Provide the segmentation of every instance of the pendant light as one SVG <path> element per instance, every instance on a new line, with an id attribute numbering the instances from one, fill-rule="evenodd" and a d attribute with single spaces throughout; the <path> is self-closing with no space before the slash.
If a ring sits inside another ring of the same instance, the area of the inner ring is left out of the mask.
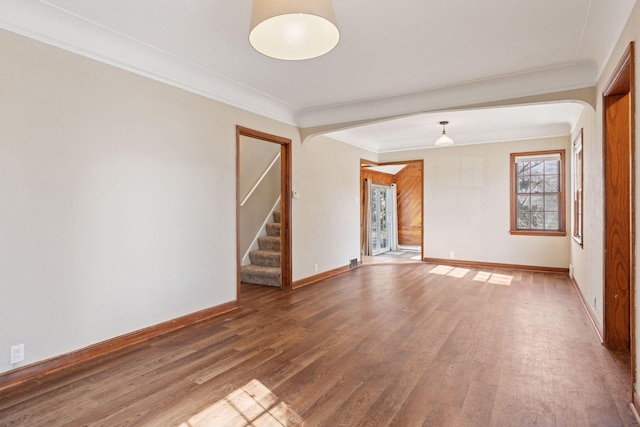
<path id="1" fill-rule="evenodd" d="M 438 146 L 442 146 L 451 145 L 455 142 L 452 139 L 447 136 L 445 126 L 450 122 L 446 121 L 440 121 L 440 125 L 444 126 L 443 127 L 442 133 L 440 137 L 436 140 L 435 145 Z"/>
<path id="2" fill-rule="evenodd" d="M 336 46 L 340 37 L 331 0 L 253 0 L 251 23 L 249 37 L 250 44 L 260 53 L 273 58 L 285 60 L 301 60 L 314 58 L 326 54 Z"/>

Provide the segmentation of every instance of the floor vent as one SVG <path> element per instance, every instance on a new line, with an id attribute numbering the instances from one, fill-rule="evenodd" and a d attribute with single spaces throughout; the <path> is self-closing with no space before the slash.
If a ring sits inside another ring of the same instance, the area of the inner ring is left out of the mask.
<path id="1" fill-rule="evenodd" d="M 358 264 L 357 258 L 355 258 L 350 260 L 350 265 L 349 263 L 350 269 L 352 269 L 357 268 Z"/>

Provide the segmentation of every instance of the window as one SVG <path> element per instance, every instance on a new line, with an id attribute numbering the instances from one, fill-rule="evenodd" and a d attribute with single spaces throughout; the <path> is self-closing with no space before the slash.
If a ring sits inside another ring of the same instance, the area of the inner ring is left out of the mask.
<path id="1" fill-rule="evenodd" d="M 564 150 L 545 151 L 511 154 L 511 234 L 538 235 L 566 235 L 564 208 L 565 204 L 564 193 Z"/>
<path id="2" fill-rule="evenodd" d="M 573 144 L 573 227 L 573 239 L 582 247 L 583 245 L 583 152 L 582 148 L 583 142 L 583 129 L 581 129 Z"/>

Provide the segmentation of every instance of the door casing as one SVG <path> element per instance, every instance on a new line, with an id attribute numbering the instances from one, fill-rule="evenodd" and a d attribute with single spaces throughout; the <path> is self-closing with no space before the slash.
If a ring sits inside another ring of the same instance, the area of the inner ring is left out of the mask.
<path id="1" fill-rule="evenodd" d="M 632 368 L 632 382 L 635 382 L 635 237 L 635 95 L 634 46 L 632 42 L 625 52 L 603 93 L 603 135 L 604 199 L 604 278 L 603 301 L 603 342 L 609 349 L 631 352 Z"/>
<path id="2" fill-rule="evenodd" d="M 282 282 L 281 289 L 286 290 L 292 290 L 292 260 L 291 227 L 291 204 L 290 200 L 291 192 L 291 139 L 270 134 L 237 125 L 236 128 L 236 235 L 237 279 L 237 300 L 240 301 L 240 275 L 241 259 L 239 239 L 239 231 L 240 209 L 241 196 L 239 192 L 240 150 L 240 138 L 243 136 L 278 144 L 281 146 L 281 175 L 280 198 L 281 226 L 281 272 Z"/>

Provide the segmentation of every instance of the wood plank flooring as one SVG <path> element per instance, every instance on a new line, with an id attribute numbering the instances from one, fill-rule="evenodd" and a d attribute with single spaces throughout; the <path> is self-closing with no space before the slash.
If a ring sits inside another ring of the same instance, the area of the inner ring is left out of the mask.
<path id="1" fill-rule="evenodd" d="M 34 389 L 0 397 L 0 426 L 236 426 L 530 426 L 636 426 L 630 407 L 629 359 L 606 350 L 598 341 L 576 293 L 565 275 L 496 269 L 438 267 L 432 264 L 370 265 L 292 292 L 254 285 L 243 285 L 240 310 L 154 340 Z"/>

